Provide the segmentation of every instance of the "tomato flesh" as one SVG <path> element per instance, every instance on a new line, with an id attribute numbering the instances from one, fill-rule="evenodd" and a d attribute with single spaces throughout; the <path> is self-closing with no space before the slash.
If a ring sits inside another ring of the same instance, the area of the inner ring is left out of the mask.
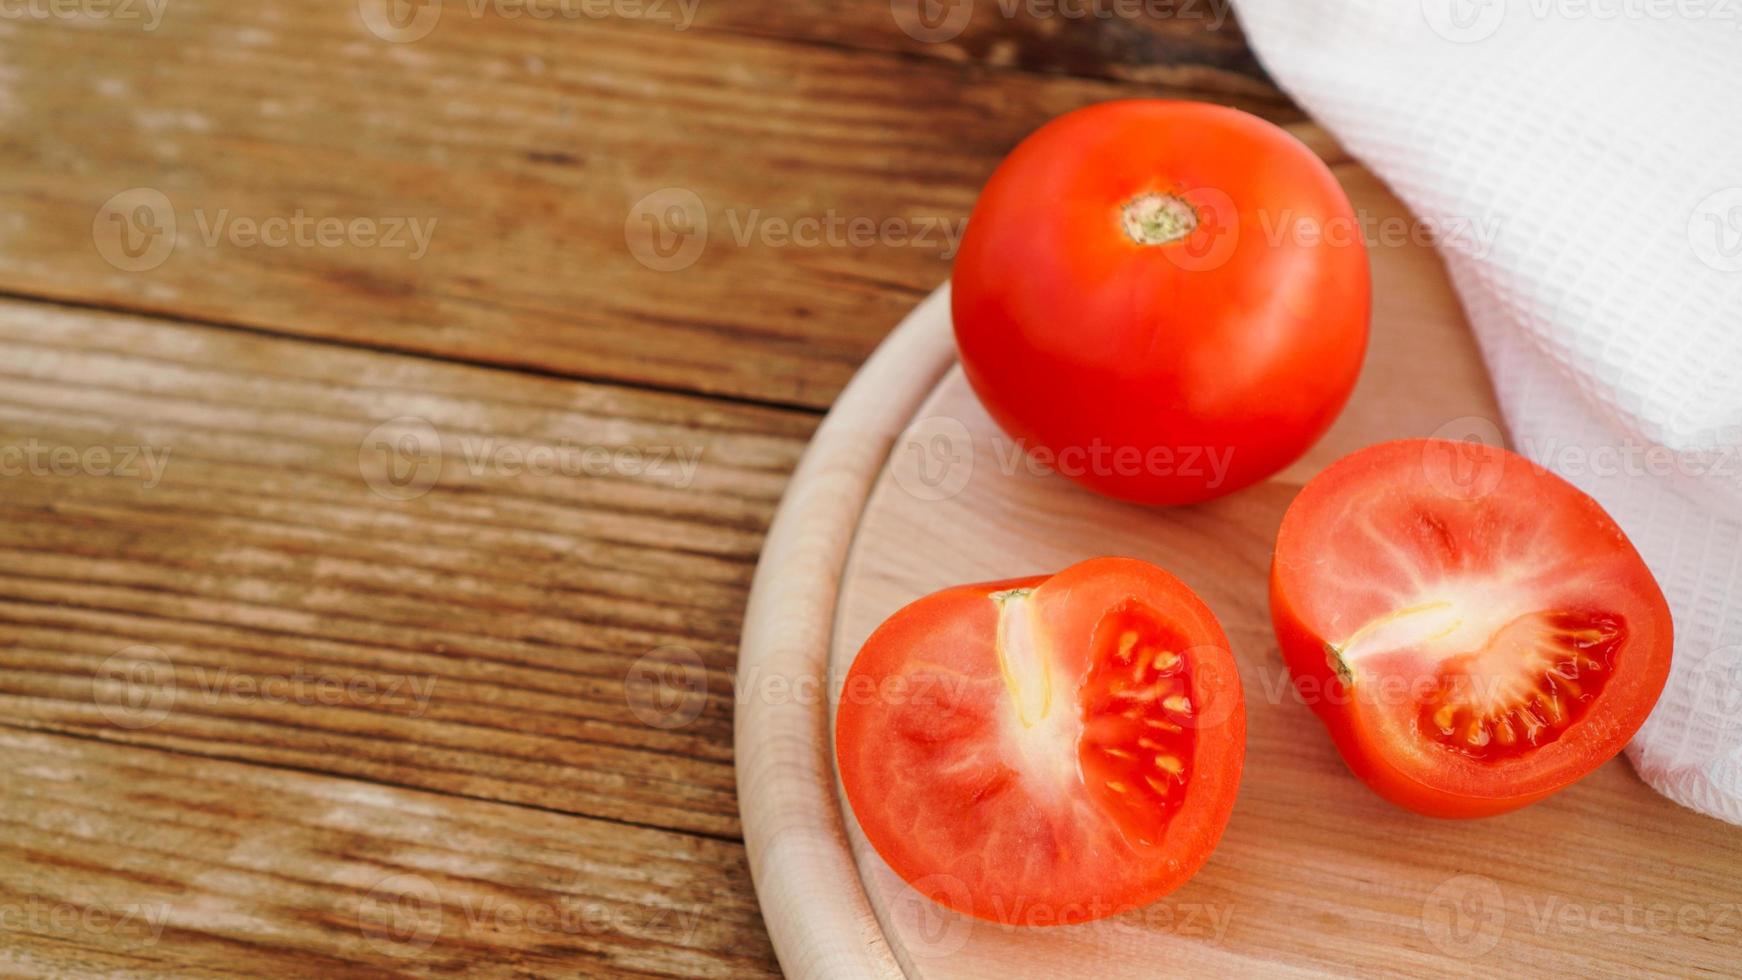
<path id="1" fill-rule="evenodd" d="M 1244 709 L 1237 675 L 1225 637 L 1208 609 L 1178 580 L 1146 562 L 1109 558 L 1086 561 L 1051 577 L 959 587 L 928 596 L 897 612 L 867 640 L 843 683 L 836 720 L 836 754 L 844 793 L 868 840 L 893 869 L 909 882 L 950 883 L 925 892 L 961 912 L 1011 924 L 1044 925 L 1086 921 L 1145 904 L 1179 886 L 1207 860 L 1231 812 L 1244 751 Z"/>
<path id="2" fill-rule="evenodd" d="M 1278 640 L 1298 689 L 1328 728 L 1347 764 L 1381 795 L 1411 809 L 1441 817 L 1496 814 L 1538 800 L 1577 780 L 1620 751 L 1648 714 L 1667 678 L 1674 633 L 1667 604 L 1640 556 L 1601 507 L 1569 483 L 1505 449 L 1432 440 L 1406 440 L 1366 448 L 1337 462 L 1305 487 L 1284 516 L 1272 568 L 1271 604 Z M 1481 479 L 1447 479 L 1446 457 L 1453 457 Z"/>

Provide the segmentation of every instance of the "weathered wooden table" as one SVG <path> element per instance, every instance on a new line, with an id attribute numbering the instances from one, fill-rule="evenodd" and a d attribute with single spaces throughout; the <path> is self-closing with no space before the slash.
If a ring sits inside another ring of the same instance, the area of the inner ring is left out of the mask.
<path id="1" fill-rule="evenodd" d="M 1221 0 L 1123 6 L 857 0 L 366 0 L 236 3 L 213 0 L 22 0 L 0 13 L 0 373 L 0 973 L 369 973 L 763 975 L 776 969 L 744 863 L 732 773 L 733 666 L 744 601 L 767 520 L 819 415 L 879 338 L 940 280 L 979 184 L 1016 140 L 1054 114 L 1110 97 L 1213 97 L 1288 123 L 1302 117 L 1261 75 Z"/>

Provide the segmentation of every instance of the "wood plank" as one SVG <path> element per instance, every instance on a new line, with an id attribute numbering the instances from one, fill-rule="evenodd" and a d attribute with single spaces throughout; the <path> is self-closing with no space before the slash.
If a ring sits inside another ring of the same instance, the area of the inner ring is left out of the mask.
<path id="1" fill-rule="evenodd" d="M 694 9 L 693 27 L 809 41 L 1022 69 L 1172 86 L 1194 90 L 1206 98 L 1249 97 L 1273 100 L 1281 113 L 1290 101 L 1276 88 L 1247 45 L 1230 0 L 953 0 L 929 9 L 919 0 L 801 0 L 783 5 L 699 4 Z M 682 22 L 682 6 L 674 1 L 649 6 L 641 17 Z"/>
<path id="2" fill-rule="evenodd" d="M 399 975 L 412 968 L 424 973 L 506 977 L 540 973 L 598 976 L 766 976 L 774 972 L 740 845 L 515 807 L 0 727 L 0 847 L 7 872 L 0 876 L 0 911 L 6 915 L 0 970 L 9 975 Z"/>
<path id="3" fill-rule="evenodd" d="M 617 19 L 505 17 L 494 3 L 478 18 L 451 0 L 433 32 L 400 44 L 371 33 L 355 3 L 249 4 L 178 0 L 152 31 L 135 19 L 0 21 L 0 57 L 8 82 L 0 144 L 0 290 L 604 379 L 822 408 L 881 336 L 947 272 L 953 242 L 985 176 L 1017 140 L 1056 114 L 1110 98 L 1191 90 L 1013 71 L 989 66 Z M 1267 93 L 1228 100 L 1281 119 L 1298 117 Z M 709 14 L 743 26 L 750 13 Z"/>
<path id="4" fill-rule="evenodd" d="M 11 723 L 730 837 L 738 833 L 731 753 L 732 678 L 741 611 L 765 526 L 815 419 L 806 414 L 603 386 L 47 305 L 2 302 L 0 312 L 0 706 Z M 125 458 L 136 446 L 168 460 L 158 473 Z M 403 464 L 410 482 L 385 483 L 386 467 Z"/>

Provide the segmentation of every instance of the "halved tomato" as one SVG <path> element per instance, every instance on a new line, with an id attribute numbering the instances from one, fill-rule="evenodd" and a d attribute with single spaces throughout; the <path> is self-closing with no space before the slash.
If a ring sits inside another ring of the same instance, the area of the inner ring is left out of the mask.
<path id="1" fill-rule="evenodd" d="M 870 843 L 899 875 L 942 903 L 972 916 L 1018 925 L 1065 924 L 1099 918 L 1149 903 L 1183 883 L 1208 859 L 1231 813 L 1243 760 L 1245 716 L 1238 674 L 1222 630 L 1208 608 L 1179 580 L 1148 562 L 1098 557 L 1047 577 L 956 587 L 922 598 L 897 612 L 871 635 L 853 663 L 840 694 L 836 726 L 837 760 L 845 794 Z"/>
<path id="2" fill-rule="evenodd" d="M 1670 612 L 1657 583 L 1623 532 L 1595 501 L 1562 478 L 1509 451 L 1477 443 L 1409 439 L 1372 446 L 1341 459 L 1308 483 L 1286 512 L 1279 531 L 1271 577 L 1271 607 L 1276 634 L 1297 689 L 1325 723 L 1348 766 L 1383 797 L 1419 813 L 1450 817 L 1490 815 L 1532 803 L 1581 778 L 1620 751 L 1650 713 L 1668 676 L 1673 638 Z"/>

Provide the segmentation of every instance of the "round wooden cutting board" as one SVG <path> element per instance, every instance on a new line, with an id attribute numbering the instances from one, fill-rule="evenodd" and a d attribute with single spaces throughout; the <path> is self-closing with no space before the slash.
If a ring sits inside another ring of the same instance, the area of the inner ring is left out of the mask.
<path id="1" fill-rule="evenodd" d="M 1500 419 L 1479 356 L 1435 252 L 1419 244 L 1376 244 L 1372 249 L 1375 298 L 1372 345 L 1358 390 L 1336 427 L 1299 463 L 1265 483 L 1195 508 L 1147 509 L 1105 500 L 1027 464 L 979 407 L 955 364 L 945 289 L 923 302 L 866 364 L 822 426 L 793 480 L 765 547 L 748 610 L 738 677 L 736 747 L 742 821 L 760 902 L 783 967 L 790 977 L 1069 978 L 1389 973 L 1429 976 L 1520 969 L 1578 974 L 1662 969 L 1732 971 L 1742 955 L 1742 844 L 1733 828 L 1679 808 L 1649 791 L 1620 759 L 1546 802 L 1495 819 L 1449 822 L 1419 817 L 1384 803 L 1347 772 L 1319 723 L 1296 697 L 1270 631 L 1266 593 L 1271 544 L 1283 511 L 1303 481 L 1340 455 L 1380 439 L 1471 431 Z M 913 599 L 949 585 L 1043 573 L 1101 554 L 1135 555 L 1171 570 L 1201 595 L 1224 625 L 1241 668 L 1250 724 L 1239 802 L 1218 850 L 1197 877 L 1155 905 L 1096 923 L 1060 928 L 1010 928 L 953 914 L 906 886 L 868 846 L 842 801 L 833 767 L 831 705 L 858 646 L 882 619 Z M 1357 210 L 1373 229 L 1410 220 L 1404 208 L 1362 169 L 1338 168 Z"/>

